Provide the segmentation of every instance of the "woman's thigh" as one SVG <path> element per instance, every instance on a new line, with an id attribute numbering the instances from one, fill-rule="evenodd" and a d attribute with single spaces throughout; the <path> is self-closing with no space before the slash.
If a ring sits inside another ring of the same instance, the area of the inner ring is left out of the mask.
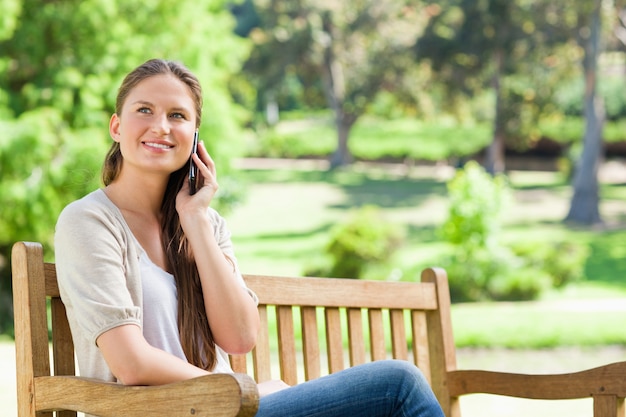
<path id="1" fill-rule="evenodd" d="M 416 367 L 406 361 L 387 360 L 369 363 L 349 368 L 340 372 L 300 384 L 261 398 L 257 417 L 279 416 L 300 417 L 340 417 L 438 417 L 443 416 L 441 409 L 425 378 Z"/>

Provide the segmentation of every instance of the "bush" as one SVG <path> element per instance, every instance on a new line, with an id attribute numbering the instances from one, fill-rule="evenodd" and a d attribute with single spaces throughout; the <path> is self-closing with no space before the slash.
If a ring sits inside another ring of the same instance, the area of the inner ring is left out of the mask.
<path id="1" fill-rule="evenodd" d="M 546 290 L 550 288 L 551 284 L 551 276 L 546 272 L 542 270 L 522 265 L 517 268 L 510 268 L 507 273 L 497 279 L 491 281 L 488 291 L 490 298 L 497 301 L 510 301 L 531 300 L 536 299 Z"/>
<path id="2" fill-rule="evenodd" d="M 486 300 L 507 301 L 532 300 L 537 298 L 552 285 L 553 277 L 545 270 L 529 264 L 523 256 L 519 256 L 506 246 L 501 246 L 495 249 L 476 248 L 470 251 L 456 250 L 446 259 L 442 265 L 448 273 L 451 298 L 453 302 L 461 302 Z"/>
<path id="3" fill-rule="evenodd" d="M 509 198 L 509 189 L 503 176 L 491 177 L 476 161 L 469 161 L 447 185 L 450 204 L 448 219 L 444 223 L 441 230 L 444 239 L 452 244 L 470 247 L 481 247 L 488 248 L 492 245 L 496 245 L 501 224 L 500 218 Z"/>
<path id="4" fill-rule="evenodd" d="M 512 265 L 517 264 L 513 253 L 499 244 L 500 218 L 507 201 L 509 192 L 504 177 L 492 177 L 479 165 L 473 161 L 466 164 L 447 185 L 450 204 L 448 217 L 441 229 L 442 236 L 452 247 L 452 252 L 442 263 L 448 272 L 451 297 L 455 301 L 472 301 L 492 298 L 489 289 L 493 282 L 501 277 L 506 276 Z"/>
<path id="5" fill-rule="evenodd" d="M 354 212 L 346 222 L 335 226 L 331 232 L 331 237 L 326 250 L 332 260 L 330 268 L 318 268 L 307 271 L 304 275 L 312 275 L 342 278 L 361 278 L 366 267 L 385 263 L 389 261 L 402 240 L 402 233 L 395 227 L 385 222 L 378 207 L 369 205 L 361 208 Z"/>
<path id="6" fill-rule="evenodd" d="M 469 163 L 448 185 L 450 203 L 449 216 L 442 228 L 442 234 L 452 247 L 452 252 L 441 262 L 448 272 L 451 297 L 453 301 L 504 300 L 526 300 L 535 299 L 550 286 L 559 288 L 582 277 L 588 253 L 587 247 L 571 242 L 533 242 L 508 246 L 501 244 L 499 237 L 500 215 L 506 204 L 508 190 L 503 178 L 491 178 L 477 163 Z"/>
<path id="7" fill-rule="evenodd" d="M 549 276 L 551 285 L 556 288 L 561 288 L 570 283 L 578 281 L 583 278 L 585 265 L 589 254 L 589 250 L 586 246 L 573 242 L 527 242 L 524 244 L 516 244 L 512 246 L 513 251 L 519 256 L 524 258 L 528 266 L 538 270 L 542 270 Z"/>

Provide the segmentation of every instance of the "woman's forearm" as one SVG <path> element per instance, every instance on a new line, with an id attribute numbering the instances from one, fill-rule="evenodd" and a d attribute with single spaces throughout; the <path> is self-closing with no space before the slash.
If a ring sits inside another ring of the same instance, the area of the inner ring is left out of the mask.
<path id="1" fill-rule="evenodd" d="M 194 217 L 193 222 L 187 217 L 181 216 L 181 223 L 192 248 L 201 280 L 206 311 L 216 343 L 223 349 L 229 353 L 245 353 L 252 349 L 255 343 L 259 327 L 258 311 L 255 302 L 242 285 L 235 274 L 234 266 L 225 256 L 214 237 L 213 226 L 207 214 Z"/>

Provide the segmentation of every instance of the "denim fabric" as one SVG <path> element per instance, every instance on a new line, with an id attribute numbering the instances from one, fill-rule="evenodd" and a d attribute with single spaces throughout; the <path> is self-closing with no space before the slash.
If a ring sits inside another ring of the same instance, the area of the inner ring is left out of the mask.
<path id="1" fill-rule="evenodd" d="M 261 398 L 257 417 L 397 417 L 444 417 L 443 413 L 429 385 L 419 369 L 409 362 L 396 360 L 383 360 L 360 365 L 271 394 Z"/>

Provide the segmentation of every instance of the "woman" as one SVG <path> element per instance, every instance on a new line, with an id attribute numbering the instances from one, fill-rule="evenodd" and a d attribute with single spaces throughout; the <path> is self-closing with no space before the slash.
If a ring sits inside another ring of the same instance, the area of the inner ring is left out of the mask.
<path id="1" fill-rule="evenodd" d="M 202 94 L 198 79 L 182 65 L 171 61 L 149 60 L 128 74 L 119 89 L 115 112 L 110 119 L 109 130 L 114 142 L 105 160 L 103 171 L 104 187 L 67 206 L 58 219 L 55 237 L 56 264 L 61 295 L 66 306 L 82 375 L 130 385 L 158 385 L 191 378 L 214 372 L 232 372 L 226 355 L 248 352 L 254 346 L 259 326 L 256 296 L 246 288 L 237 266 L 228 230 L 223 218 L 209 206 L 218 188 L 215 165 L 203 144 L 199 143 L 197 154 L 192 154 L 192 142 L 201 120 Z M 280 383 L 260 384 L 261 401 L 257 416 L 443 416 L 442 412 L 422 374 L 410 364 L 399 361 L 382 361 L 356 367 L 293 387 Z M 191 194 L 187 180 L 190 155 L 198 170 L 198 190 Z"/>

